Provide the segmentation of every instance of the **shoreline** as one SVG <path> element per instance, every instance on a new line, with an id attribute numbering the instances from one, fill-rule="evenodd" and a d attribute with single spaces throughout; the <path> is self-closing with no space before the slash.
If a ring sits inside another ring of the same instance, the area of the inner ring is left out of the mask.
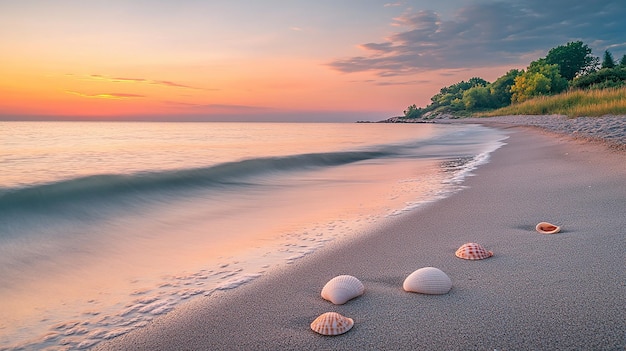
<path id="1" fill-rule="evenodd" d="M 538 132 L 525 127 L 497 126 L 511 132 L 506 144 L 492 154 L 490 162 L 480 167 L 464 183 L 467 188 L 451 196 L 399 217 L 391 223 L 341 245 L 325 248 L 281 271 L 234 290 L 191 301 L 143 328 L 97 345 L 95 350 L 307 349 L 312 350 L 343 349 L 420 349 L 424 350 L 579 349 L 614 350 L 626 347 L 626 312 L 618 306 L 626 306 L 626 294 L 623 249 L 626 245 L 626 227 L 622 219 L 626 204 L 626 154 L 607 152 L 606 147 Z M 451 277 L 453 288 L 447 295 L 423 295 L 403 292 L 402 281 L 414 270 L 429 266 L 438 267 Z M 329 279 L 342 274 L 350 274 L 360 279 L 365 286 L 365 294 L 343 305 L 335 306 L 318 295 Z M 324 337 L 311 332 L 309 325 L 318 315 L 332 310 L 354 319 L 355 327 L 347 333 L 336 337 Z M 465 242 L 478 242 L 494 252 L 494 257 L 480 261 L 466 261 L 454 257 L 454 251 Z M 546 221 L 563 226 L 563 233 L 542 236 L 534 231 L 535 223 Z"/>
<path id="2" fill-rule="evenodd" d="M 572 118 L 562 115 L 513 115 L 489 117 L 455 117 L 447 114 L 433 119 L 407 119 L 400 117 L 393 117 L 376 123 L 428 123 L 451 124 L 481 124 L 505 129 L 509 127 L 528 127 L 540 131 L 560 135 L 565 135 L 577 140 L 605 144 L 611 149 L 619 151 L 626 151 L 626 115 L 607 115 L 599 117 L 580 117 Z"/>
<path id="3" fill-rule="evenodd" d="M 626 151 L 626 116 L 622 115 L 614 116 L 590 117 L 584 117 L 570 118 L 566 116 L 558 115 L 514 115 L 508 116 L 451 119 L 447 118 L 435 120 L 439 123 L 475 123 L 498 128 L 519 127 L 524 127 L 531 128 L 538 131 L 555 135 L 566 136 L 583 142 L 604 144 L 610 149 L 618 151 Z"/>

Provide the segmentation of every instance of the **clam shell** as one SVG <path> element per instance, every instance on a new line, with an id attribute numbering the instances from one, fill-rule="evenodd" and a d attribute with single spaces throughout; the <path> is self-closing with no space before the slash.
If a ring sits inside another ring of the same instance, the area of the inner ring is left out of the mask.
<path id="1" fill-rule="evenodd" d="M 560 232 L 561 228 L 560 226 L 557 226 L 547 222 L 541 222 L 537 224 L 535 228 L 539 233 L 544 234 L 555 234 L 559 232 Z"/>
<path id="2" fill-rule="evenodd" d="M 326 283 L 321 292 L 321 297 L 338 305 L 343 304 L 352 299 L 363 294 L 364 292 L 364 287 L 361 281 L 355 277 L 348 275 L 341 275 L 332 279 Z"/>
<path id="3" fill-rule="evenodd" d="M 446 273 L 435 267 L 425 267 L 417 270 L 412 273 L 404 280 L 403 289 L 408 292 L 413 292 L 425 294 L 445 294 L 449 292 L 452 286 L 451 280 Z"/>
<path id="4" fill-rule="evenodd" d="M 474 243 L 466 243 L 459 248 L 455 253 L 456 256 L 463 259 L 474 260 L 478 260 L 488 258 L 493 256 L 493 252 L 485 250 L 481 245 Z"/>
<path id="5" fill-rule="evenodd" d="M 327 335 L 331 336 L 338 335 L 345 333 L 353 327 L 354 323 L 353 319 L 344 316 L 338 313 L 334 312 L 326 312 L 319 316 L 312 322 L 310 326 L 312 330 L 318 333 L 323 335 Z"/>

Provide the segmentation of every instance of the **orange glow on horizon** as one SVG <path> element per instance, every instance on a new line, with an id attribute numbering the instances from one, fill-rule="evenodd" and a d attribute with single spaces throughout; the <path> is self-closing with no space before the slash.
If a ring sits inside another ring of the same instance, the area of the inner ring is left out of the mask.
<path id="1" fill-rule="evenodd" d="M 0 82 L 0 114 L 9 115 L 82 116 L 118 117 L 140 115 L 248 115 L 306 111 L 380 112 L 381 118 L 399 114 L 410 104 L 426 105 L 429 101 L 416 101 L 416 96 L 425 95 L 432 96 L 443 86 L 441 82 L 450 80 L 450 84 L 470 77 L 464 77 L 465 71 L 449 72 L 439 71 L 422 73 L 410 78 L 402 77 L 381 78 L 373 73 L 344 74 L 333 70 L 318 60 L 263 58 L 251 60 L 241 59 L 224 62 L 214 62 L 209 64 L 171 65 L 145 65 L 111 66 L 96 62 L 83 66 L 50 66 L 28 62 L 7 61 L 1 69 L 3 78 Z M 510 68 L 506 67 L 492 74 L 495 78 Z M 493 67 L 480 73 L 494 72 Z"/>

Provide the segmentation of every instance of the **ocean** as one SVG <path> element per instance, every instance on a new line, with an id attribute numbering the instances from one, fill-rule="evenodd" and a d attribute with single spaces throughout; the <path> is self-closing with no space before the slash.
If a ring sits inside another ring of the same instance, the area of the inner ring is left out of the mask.
<path id="1" fill-rule="evenodd" d="M 276 269 L 288 269 L 289 265 L 322 248 L 330 248 L 462 189 L 464 179 L 505 142 L 505 132 L 478 125 L 346 123 L 215 123 L 90 122 L 0 122 L 0 349 L 85 349 L 143 326 L 188 300 L 206 297 L 219 290 L 234 289 Z"/>

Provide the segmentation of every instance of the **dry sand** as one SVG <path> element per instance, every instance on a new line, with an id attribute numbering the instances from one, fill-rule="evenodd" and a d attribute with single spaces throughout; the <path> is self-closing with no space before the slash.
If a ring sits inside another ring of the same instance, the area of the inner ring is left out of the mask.
<path id="1" fill-rule="evenodd" d="M 299 261 L 282 272 L 266 276 L 238 289 L 195 300 L 141 329 L 99 345 L 97 350 L 625 350 L 626 339 L 626 154 L 612 151 L 602 146 L 588 144 L 514 127 L 506 145 L 493 154 L 490 163 L 481 167 L 466 182 L 467 188 L 452 196 L 412 212 L 373 232 L 338 247 L 328 248 Z M 452 278 L 453 288 L 447 295 L 425 295 L 403 292 L 402 282 L 413 270 L 434 265 Z M 355 275 L 365 284 L 365 295 L 337 307 L 320 298 L 320 290 L 328 280 L 339 274 Z M 308 328 L 312 320 L 326 311 L 335 311 L 354 319 L 355 325 L 349 333 L 333 337 L 320 336 Z M 494 257 L 480 261 L 467 261 L 454 257 L 455 249 L 467 242 L 478 242 L 495 253 Z M 553 235 L 540 235 L 533 228 L 540 220 L 562 225 L 563 232 Z"/>

